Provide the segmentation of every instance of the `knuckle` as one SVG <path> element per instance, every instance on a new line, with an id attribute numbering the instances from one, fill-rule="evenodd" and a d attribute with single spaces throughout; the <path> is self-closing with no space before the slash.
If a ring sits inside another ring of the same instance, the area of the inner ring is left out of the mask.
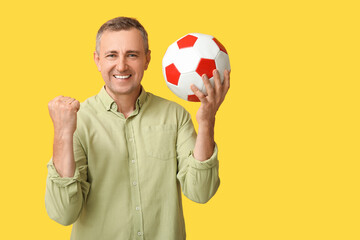
<path id="1" fill-rule="evenodd" d="M 62 104 L 57 104 L 57 109 L 62 110 L 64 110 L 65 106 Z"/>
<path id="2" fill-rule="evenodd" d="M 69 110 L 73 110 L 74 108 L 72 105 L 68 104 L 65 105 L 64 103 L 66 109 Z"/>

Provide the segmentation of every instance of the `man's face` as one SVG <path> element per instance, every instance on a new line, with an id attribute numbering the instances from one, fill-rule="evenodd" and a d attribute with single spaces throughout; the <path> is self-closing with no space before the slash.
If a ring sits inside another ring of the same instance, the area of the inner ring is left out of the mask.
<path id="1" fill-rule="evenodd" d="M 150 49 L 147 54 L 145 52 L 143 39 L 140 31 L 134 28 L 129 30 L 113 31 L 106 31 L 102 33 L 99 50 L 99 53 L 95 52 L 94 55 L 94 59 L 98 69 L 100 71 L 105 82 L 107 92 L 114 98 L 124 95 L 133 96 L 139 94 L 142 85 L 140 85 L 144 72 L 147 68 L 150 61 Z"/>

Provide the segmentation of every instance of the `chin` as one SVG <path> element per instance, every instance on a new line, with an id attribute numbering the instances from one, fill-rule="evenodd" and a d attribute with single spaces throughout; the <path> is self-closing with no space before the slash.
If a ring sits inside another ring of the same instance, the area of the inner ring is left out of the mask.
<path id="1" fill-rule="evenodd" d="M 140 89 L 140 87 L 118 87 L 114 89 L 113 93 L 117 95 L 129 95 L 137 93 Z"/>

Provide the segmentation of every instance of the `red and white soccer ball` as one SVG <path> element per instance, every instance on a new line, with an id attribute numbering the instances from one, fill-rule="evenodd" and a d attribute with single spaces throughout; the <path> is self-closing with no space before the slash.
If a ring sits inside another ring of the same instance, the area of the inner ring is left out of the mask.
<path id="1" fill-rule="evenodd" d="M 230 70 L 230 66 L 229 57 L 225 48 L 217 39 L 212 36 L 198 33 L 192 33 L 184 36 L 169 46 L 163 58 L 162 65 L 163 72 L 165 79 L 167 85 L 172 92 L 179 97 L 187 101 L 198 102 L 199 100 L 191 90 L 190 85 L 193 84 L 205 94 L 206 94 L 206 89 L 201 78 L 203 74 L 207 75 L 212 85 L 214 86 L 213 71 L 215 69 L 219 70 L 221 81 L 222 83 L 224 79 L 223 73 L 225 69 Z"/>

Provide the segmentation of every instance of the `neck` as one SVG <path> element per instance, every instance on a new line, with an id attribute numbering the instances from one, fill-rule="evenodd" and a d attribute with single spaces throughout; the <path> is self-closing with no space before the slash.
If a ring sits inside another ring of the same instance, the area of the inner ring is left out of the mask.
<path id="1" fill-rule="evenodd" d="M 117 111 L 123 114 L 125 117 L 126 118 L 135 110 L 136 106 L 136 102 L 142 90 L 141 86 L 135 93 L 131 94 L 120 95 L 112 96 L 112 97 L 117 105 Z"/>

